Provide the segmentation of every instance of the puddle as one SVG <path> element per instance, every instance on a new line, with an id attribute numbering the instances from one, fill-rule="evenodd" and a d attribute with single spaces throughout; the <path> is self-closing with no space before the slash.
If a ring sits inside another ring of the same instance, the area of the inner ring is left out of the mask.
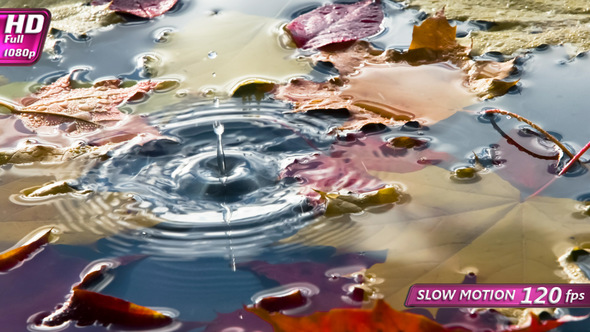
<path id="1" fill-rule="evenodd" d="M 528 208 L 543 216 L 553 216 L 550 207 L 554 205 L 585 228 L 582 206 L 587 203 L 589 172 L 581 165 L 546 188 L 526 205 L 527 198 L 552 179 L 563 164 L 554 145 L 522 123 L 504 116 L 484 117 L 480 111 L 496 107 L 522 115 L 552 133 L 572 151 L 580 149 L 590 138 L 587 130 L 589 58 L 584 55 L 569 60 L 564 47 L 543 47 L 521 56 L 518 69 L 519 85 L 504 96 L 481 102 L 466 93 L 457 71 L 439 64 L 417 67 L 391 66 L 396 79 L 380 83 L 381 66 L 368 67 L 354 78 L 376 83 L 365 88 L 348 87 L 344 92 L 354 95 L 358 103 L 393 114 L 403 113 L 408 123 L 400 127 L 367 126 L 357 135 L 334 132 L 349 119 L 347 114 L 326 112 L 291 113 L 291 106 L 268 97 L 212 99 L 218 90 L 241 69 L 256 71 L 253 60 L 272 69 L 261 52 L 243 56 L 240 48 L 224 50 L 209 44 L 249 42 L 211 34 L 206 41 L 187 46 L 185 60 L 163 71 L 160 62 L 171 65 L 158 51 L 174 43 L 175 35 L 214 17 L 246 17 L 255 22 L 264 17 L 263 34 L 280 33 L 280 24 L 324 4 L 320 1 L 181 1 L 171 12 L 151 20 L 129 18 L 128 22 L 78 36 L 56 32 L 57 48 L 31 68 L 3 67 L 2 75 L 16 84 L 4 97 L 18 97 L 77 68 L 76 80 L 92 81 L 115 77 L 125 80 L 140 80 L 164 76 L 177 80 L 180 87 L 152 95 L 147 101 L 126 105 L 123 111 L 138 114 L 167 137 L 142 144 L 123 144 L 85 172 L 75 164 L 2 166 L 0 170 L 0 196 L 6 215 L 0 224 L 2 250 L 15 244 L 21 233 L 52 224 L 68 233 L 58 245 L 51 245 L 12 274 L 0 275 L 0 285 L 9 301 L 20 302 L 14 309 L 14 317 L 0 316 L 0 325 L 23 331 L 26 320 L 37 312 L 52 310 L 64 297 L 85 267 L 103 261 L 126 261 L 114 270 L 100 292 L 151 307 L 166 308 L 177 315 L 185 330 L 271 330 L 260 319 L 243 310 L 243 305 L 260 301 L 262 295 L 282 296 L 300 290 L 303 296 L 288 304 L 287 313 L 301 315 L 337 307 L 359 307 L 380 296 L 401 298 L 397 270 L 410 269 L 413 277 L 404 283 L 433 281 L 460 282 L 466 273 L 489 261 L 483 258 L 468 267 L 452 261 L 455 254 L 473 260 L 480 257 L 514 256 L 497 246 L 497 254 L 483 250 L 468 251 L 490 229 L 510 230 L 524 228 L 525 221 L 511 217 Z M 306 183 L 319 183 L 329 190 L 336 183 L 346 183 L 341 188 L 376 190 L 386 183 L 410 191 L 399 205 L 383 205 L 331 219 L 321 217 L 322 209 L 304 195 Z M 399 3 L 384 2 L 386 29 L 369 41 L 377 48 L 408 49 L 413 26 L 425 18 L 423 13 Z M 37 135 L 4 113 L 0 118 L 0 147 L 9 149 L 29 140 L 55 145 L 69 145 L 77 141 L 57 135 Z M 323 83 L 338 72 L 326 62 L 310 67 L 285 45 L 272 38 L 273 52 L 284 56 L 306 78 Z M 55 198 L 26 198 L 18 192 L 56 179 L 65 180 L 77 189 L 96 192 Z M 484 22 L 456 22 L 459 36 L 490 27 Z M 421 125 L 413 116 L 435 106 L 441 114 Z M 395 85 L 412 81 L 408 92 L 428 91 L 409 101 Z M 443 259 L 448 266 L 439 276 L 425 274 Z M 490 237 L 481 247 L 488 248 L 512 237 Z M 536 236 L 552 233 L 552 222 L 545 220 Z M 314 170 L 307 164 L 296 164 L 287 175 L 285 171 L 296 159 L 322 166 Z M 394 95 L 398 103 L 383 105 L 382 93 Z M 488 53 L 478 59 L 495 61 L 502 56 Z M 81 331 L 106 331 L 102 326 L 89 326 Z M 578 235 L 563 240 L 569 244 L 585 239 Z M 192 41 L 199 31 L 181 36 Z M 223 67 L 215 66 L 234 51 Z M 73 323 L 62 330 L 80 331 Z M 31 298 L 35 305 L 22 302 L 22 298 Z M 488 188 L 492 193 L 470 193 Z M 514 252 L 527 251 L 513 244 Z M 43 293 L 44 282 L 51 292 Z M 497 271 L 488 266 L 480 271 Z M 187 51 L 198 48 L 198 55 Z"/>
<path id="2" fill-rule="evenodd" d="M 145 252 L 165 255 L 200 255 L 226 253 L 229 240 L 235 255 L 254 249 L 292 234 L 317 214 L 298 193 L 300 189 L 290 180 L 279 180 L 279 174 L 289 160 L 325 149 L 333 139 L 327 135 L 331 123 L 301 114 L 283 114 L 289 107 L 280 102 L 244 103 L 232 100 L 228 102 L 209 102 L 192 105 L 178 110 L 166 110 L 150 116 L 150 120 L 169 140 L 160 140 L 143 145 L 123 147 L 114 152 L 111 158 L 78 180 L 76 187 L 87 190 L 132 193 L 137 201 L 137 208 L 147 209 L 166 222 L 127 236 L 142 238 L 145 242 Z M 126 241 L 122 236 L 112 242 Z M 219 149 L 219 135 L 223 154 Z M 224 173 L 221 165 L 225 165 Z"/>

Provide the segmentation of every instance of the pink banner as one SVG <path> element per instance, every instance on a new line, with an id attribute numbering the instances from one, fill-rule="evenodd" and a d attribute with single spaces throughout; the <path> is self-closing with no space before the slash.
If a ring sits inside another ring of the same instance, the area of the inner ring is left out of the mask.
<path id="1" fill-rule="evenodd" d="M 405 303 L 406 307 L 590 307 L 590 284 L 460 284 L 414 284 L 410 289 Z"/>
<path id="2" fill-rule="evenodd" d="M 45 9 L 0 9 L 0 65 L 31 65 L 38 61 L 43 51 L 45 39 L 49 29 L 51 15 L 49 11 Z"/>

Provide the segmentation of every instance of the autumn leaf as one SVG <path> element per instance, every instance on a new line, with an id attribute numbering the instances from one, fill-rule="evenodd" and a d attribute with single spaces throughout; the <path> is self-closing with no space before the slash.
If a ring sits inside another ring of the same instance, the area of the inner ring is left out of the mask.
<path id="1" fill-rule="evenodd" d="M 52 163 L 59 163 L 70 160 L 76 159 L 80 160 L 82 159 L 92 161 L 106 156 L 113 146 L 109 144 L 101 146 L 90 146 L 77 144 L 66 148 L 62 148 L 51 145 L 34 144 L 29 141 L 25 141 L 15 148 L 10 150 L 0 149 L 0 165 L 9 164 L 26 164 L 35 162 Z"/>
<path id="2" fill-rule="evenodd" d="M 490 22 L 492 27 L 488 30 L 470 32 L 469 38 L 473 43 L 473 51 L 477 54 L 494 51 L 510 54 L 524 49 L 536 47 L 545 44 L 555 45 L 570 44 L 571 55 L 590 50 L 590 31 L 587 25 L 590 20 L 588 16 L 588 7 L 586 1 L 568 1 L 566 6 L 561 3 L 545 0 L 535 1 L 533 5 L 523 2 L 512 2 L 507 6 L 500 6 L 496 3 L 482 0 L 460 0 L 456 1 L 436 0 L 410 0 L 409 4 L 428 12 L 433 8 L 440 8 L 445 7 L 445 14 L 450 19 L 464 21 L 479 21 Z"/>
<path id="3" fill-rule="evenodd" d="M 275 331 L 280 332 L 353 332 L 370 332 L 374 331 L 393 332 L 421 332 L 450 331 L 441 325 L 423 316 L 415 314 L 397 311 L 393 309 L 383 300 L 378 300 L 373 309 L 333 309 L 328 312 L 317 312 L 309 316 L 297 317 L 288 316 L 280 313 L 276 313 L 272 314 L 263 309 L 252 307 L 246 309 L 256 314 L 263 319 L 272 324 Z"/>
<path id="4" fill-rule="evenodd" d="M 114 80 L 97 82 L 93 88 L 72 88 L 70 84 L 70 75 L 66 75 L 52 84 L 43 87 L 36 93 L 21 100 L 22 106 L 16 106 L 12 111 L 20 117 L 29 128 L 36 130 L 42 128 L 58 126 L 69 126 L 64 131 L 76 134 L 93 131 L 108 126 L 112 126 L 124 119 L 125 115 L 116 107 L 120 104 L 126 102 L 135 96 L 152 90 L 158 83 L 147 81 L 140 82 L 130 88 L 119 88 L 120 80 Z"/>
<path id="5" fill-rule="evenodd" d="M 493 173 L 480 173 L 477 181 L 465 181 L 453 177 L 452 172 L 433 166 L 429 166 L 419 171 L 405 174 L 382 172 L 371 173 L 386 183 L 403 186 L 410 200 L 406 203 L 397 205 L 385 212 L 356 214 L 338 218 L 326 218 L 315 223 L 302 230 L 287 241 L 308 244 L 333 246 L 339 249 L 356 251 L 382 249 L 388 249 L 388 261 L 374 266 L 368 271 L 385 280 L 379 288 L 389 303 L 401 309 L 409 287 L 416 283 L 454 283 L 460 281 L 465 272 L 476 272 L 480 281 L 486 283 L 518 282 L 531 283 L 565 282 L 565 274 L 555 272 L 561 269 L 556 259 L 586 240 L 590 229 L 586 219 L 579 217 L 580 203 L 575 200 L 537 196 L 523 199 L 520 192 L 509 183 Z"/>
<path id="6" fill-rule="evenodd" d="M 168 325 L 173 321 L 170 317 L 156 311 L 118 298 L 80 289 L 74 289 L 71 296 L 62 307 L 43 320 L 43 325 L 48 326 L 56 326 L 72 320 L 87 323 L 96 321 L 101 324 L 106 325 L 115 324 L 113 325 L 138 328 L 154 328 Z"/>
<path id="7" fill-rule="evenodd" d="M 297 159 L 286 167 L 280 174 L 281 178 L 291 177 L 297 179 L 299 183 L 306 188 L 302 193 L 315 201 L 323 199 L 334 200 L 345 200 L 352 204 L 355 199 L 350 195 L 340 195 L 344 193 L 370 193 L 376 197 L 380 196 L 378 190 L 386 187 L 385 183 L 368 172 L 373 171 L 410 172 L 418 170 L 441 161 L 451 159 L 449 155 L 429 149 L 427 140 L 406 136 L 397 136 L 386 142 L 374 136 L 366 136 L 361 133 L 356 134 L 349 134 L 332 145 L 328 154 L 315 154 L 311 156 Z M 360 203 L 359 198 L 358 196 L 355 202 Z M 392 199 L 390 203 L 397 199 Z"/>
<path id="8" fill-rule="evenodd" d="M 299 16 L 285 26 L 297 46 L 304 49 L 317 48 L 334 43 L 338 43 L 356 40 L 374 35 L 381 30 L 380 26 L 383 19 L 383 13 L 380 0 L 366 0 L 351 4 L 331 4 L 320 7 L 312 11 Z"/>
<path id="9" fill-rule="evenodd" d="M 78 325 L 90 325 L 96 322 L 105 326 L 114 325 L 118 327 L 135 328 L 145 328 L 150 329 L 168 325 L 173 322 L 172 318 L 154 310 L 114 297 L 101 294 L 87 289 L 95 283 L 100 281 L 106 271 L 111 270 L 106 264 L 90 264 L 91 268 L 82 277 L 80 282 L 72 287 L 71 292 L 64 304 L 42 319 L 39 325 L 46 327 L 51 326 L 58 326 L 70 321 L 77 321 Z"/>
<path id="10" fill-rule="evenodd" d="M 450 26 L 443 13 L 439 12 L 414 29 L 413 42 L 409 50 L 405 52 L 394 50 L 381 51 L 374 49 L 368 42 L 357 41 L 348 47 L 324 50 L 313 56 L 315 61 L 331 62 L 340 73 L 340 77 L 324 83 L 309 82 L 299 79 L 278 87 L 275 92 L 275 98 L 293 103 L 295 111 L 306 111 L 320 109 L 348 109 L 353 118 L 342 126 L 340 130 L 357 130 L 370 123 L 381 123 L 387 125 L 399 125 L 409 121 L 418 121 L 424 124 L 430 124 L 444 119 L 467 106 L 477 103 L 479 98 L 489 98 L 505 94 L 517 81 L 504 82 L 513 69 L 513 60 L 502 63 L 487 61 L 474 61 L 469 56 L 470 47 L 458 44 L 455 38 L 455 27 Z"/>
<path id="11" fill-rule="evenodd" d="M 136 16 L 147 18 L 152 18 L 161 15 L 171 9 L 176 4 L 177 0 L 94 0 L 90 3 L 94 6 L 101 5 L 108 5 L 109 9 L 114 11 L 132 14 Z"/>
<path id="12" fill-rule="evenodd" d="M 31 239 L 26 240 L 24 244 L 20 245 L 16 248 L 0 253 L 0 272 L 6 272 L 18 266 L 27 259 L 28 259 L 34 254 L 38 252 L 42 247 L 50 242 L 52 235 L 52 229 L 40 232 L 38 231 L 27 237 Z"/>

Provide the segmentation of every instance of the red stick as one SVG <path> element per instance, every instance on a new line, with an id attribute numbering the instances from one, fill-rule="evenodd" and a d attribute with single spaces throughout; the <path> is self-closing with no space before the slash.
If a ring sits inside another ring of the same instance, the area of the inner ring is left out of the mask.
<path id="1" fill-rule="evenodd" d="M 569 161 L 559 173 L 558 176 L 560 176 L 567 172 L 568 169 L 577 161 L 578 161 L 581 156 L 589 149 L 590 149 L 590 142 L 588 142 L 573 158 Z"/>

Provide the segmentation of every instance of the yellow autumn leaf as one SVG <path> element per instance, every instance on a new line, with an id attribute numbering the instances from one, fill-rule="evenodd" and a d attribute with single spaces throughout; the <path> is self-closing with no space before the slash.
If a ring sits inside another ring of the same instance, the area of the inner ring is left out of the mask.
<path id="1" fill-rule="evenodd" d="M 479 174 L 479 181 L 463 181 L 451 179 L 451 172 L 435 166 L 429 166 L 419 171 L 405 174 L 381 172 L 372 174 L 388 183 L 401 186 L 409 197 L 406 203 L 399 204 L 385 212 L 356 214 L 337 218 L 325 218 L 305 228 L 287 241 L 311 245 L 329 245 L 345 251 L 388 250 L 388 257 L 386 263 L 374 265 L 369 271 L 385 281 L 377 286 L 388 302 L 396 308 L 402 308 L 409 288 L 414 283 L 456 283 L 461 281 L 466 273 L 475 271 L 481 283 L 536 283 L 567 282 L 556 259 L 588 239 L 590 228 L 587 217 L 579 213 L 579 202 L 570 199 L 543 197 L 522 198 L 521 193 L 508 182 L 493 173 Z"/>

